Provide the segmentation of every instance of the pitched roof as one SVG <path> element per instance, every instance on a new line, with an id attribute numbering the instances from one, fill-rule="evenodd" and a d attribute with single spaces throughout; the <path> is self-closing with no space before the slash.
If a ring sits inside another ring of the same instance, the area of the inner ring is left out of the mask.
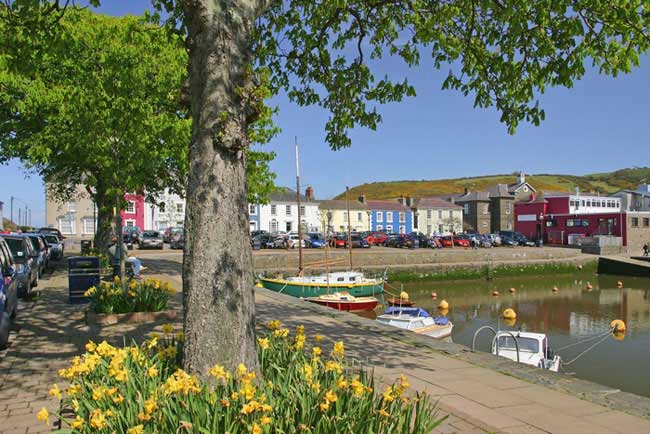
<path id="1" fill-rule="evenodd" d="M 432 197 L 423 197 L 415 200 L 414 208 L 436 208 L 451 209 L 462 208 L 462 207 L 440 197 L 430 196 Z"/>
<path id="2" fill-rule="evenodd" d="M 523 181 L 525 182 L 517 182 L 510 184 L 507 185 L 507 187 L 509 192 L 513 193 L 520 188 L 525 185 L 527 185 L 531 191 L 535 192 L 536 190 L 532 185 L 527 182 Z"/>
<path id="3" fill-rule="evenodd" d="M 514 198 L 513 194 L 510 190 L 508 185 L 504 184 L 494 184 L 496 185 L 489 186 L 486 190 L 490 197 L 499 197 Z"/>
<path id="4" fill-rule="evenodd" d="M 482 191 L 472 191 L 462 195 L 456 198 L 456 203 L 461 203 L 473 201 L 490 201 L 490 196 L 488 192 Z"/>
<path id="5" fill-rule="evenodd" d="M 323 210 L 347 210 L 347 202 L 344 200 L 324 200 L 319 202 L 319 208 Z M 368 206 L 356 200 L 351 200 L 349 203 L 349 208 L 352 210 L 367 210 Z"/>
<path id="6" fill-rule="evenodd" d="M 396 211 L 407 212 L 411 210 L 406 206 L 401 204 L 396 200 L 368 200 L 367 203 L 368 208 L 372 210 L 379 210 Z"/>
<path id="7" fill-rule="evenodd" d="M 271 202 L 289 202 L 293 203 L 297 202 L 296 194 L 295 190 L 285 187 L 280 187 L 277 191 L 273 192 L 269 195 Z M 304 194 L 300 194 L 300 199 L 301 203 L 318 203 L 314 200 L 309 200 Z"/>

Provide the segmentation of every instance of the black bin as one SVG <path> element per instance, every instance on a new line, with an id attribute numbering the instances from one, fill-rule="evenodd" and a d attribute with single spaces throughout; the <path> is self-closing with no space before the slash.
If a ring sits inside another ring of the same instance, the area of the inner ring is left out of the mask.
<path id="1" fill-rule="evenodd" d="M 91 250 L 92 246 L 92 241 L 90 240 L 81 240 L 81 255 L 90 255 Z"/>
<path id="2" fill-rule="evenodd" d="M 68 264 L 69 303 L 82 303 L 88 300 L 84 297 L 84 293 L 91 287 L 99 285 L 101 276 L 100 263 L 100 258 L 96 256 L 78 256 L 69 258 Z"/>

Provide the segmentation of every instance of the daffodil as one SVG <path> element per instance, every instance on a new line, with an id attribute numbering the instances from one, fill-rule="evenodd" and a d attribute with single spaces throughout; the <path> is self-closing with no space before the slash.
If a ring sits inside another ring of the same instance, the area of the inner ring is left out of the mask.
<path id="1" fill-rule="evenodd" d="M 312 348 L 312 352 L 313 356 L 317 358 L 318 357 L 322 354 L 322 349 L 316 346 L 315 346 L 313 347 Z"/>
<path id="2" fill-rule="evenodd" d="M 327 361 L 325 368 L 326 373 L 327 372 L 336 372 L 337 374 L 341 374 L 342 372 L 342 368 L 340 364 L 338 362 L 334 361 Z"/>
<path id="3" fill-rule="evenodd" d="M 282 338 L 286 338 L 288 336 L 289 332 L 289 330 L 287 329 L 278 329 L 273 331 L 273 335 L 276 337 Z"/>
<path id="4" fill-rule="evenodd" d="M 262 432 L 261 426 L 256 423 L 253 423 L 251 429 L 251 433 L 254 434 L 261 434 Z"/>
<path id="5" fill-rule="evenodd" d="M 144 434 L 144 426 L 142 425 L 137 425 L 135 426 L 130 428 L 126 431 L 127 433 L 128 434 Z"/>
<path id="6" fill-rule="evenodd" d="M 116 404 L 121 404 L 126 399 L 121 395 L 117 395 L 113 397 L 112 396 L 112 401 Z"/>
<path id="7" fill-rule="evenodd" d="M 280 328 L 281 324 L 282 323 L 278 320 L 273 320 L 268 323 L 267 328 L 270 330 L 276 330 Z"/>
<path id="8" fill-rule="evenodd" d="M 49 391 L 49 395 L 58 399 L 60 399 L 62 398 L 62 394 L 60 389 L 58 386 L 58 384 L 54 384 L 52 388 Z"/>
<path id="9" fill-rule="evenodd" d="M 266 350 L 270 347 L 269 340 L 268 338 L 258 338 L 257 341 L 259 346 L 262 350 Z"/>
<path id="10" fill-rule="evenodd" d="M 44 407 L 42 407 L 40 411 L 37 414 L 37 420 L 41 421 L 45 423 L 49 426 L 49 414 L 48 410 Z"/>
<path id="11" fill-rule="evenodd" d="M 157 346 L 158 342 L 158 338 L 157 336 L 153 336 L 149 341 L 147 344 L 147 348 L 150 349 L 152 349 Z"/>
<path id="12" fill-rule="evenodd" d="M 337 396 L 330 388 L 325 394 L 325 400 L 331 403 L 336 402 L 337 400 Z"/>
<path id="13" fill-rule="evenodd" d="M 272 420 L 272 418 L 267 416 L 263 416 L 260 420 L 261 425 L 267 425 L 271 424 Z"/>
<path id="14" fill-rule="evenodd" d="M 95 351 L 97 347 L 97 346 L 91 339 L 85 346 L 86 351 L 91 353 Z"/>
<path id="15" fill-rule="evenodd" d="M 241 363 L 237 365 L 236 371 L 238 376 L 241 377 L 245 374 L 246 374 L 247 370 L 246 366 L 242 363 Z"/>
<path id="16" fill-rule="evenodd" d="M 344 344 L 342 341 L 338 341 L 334 343 L 332 354 L 335 357 L 342 358 L 344 357 L 345 347 L 344 349 Z"/>
<path id="17" fill-rule="evenodd" d="M 91 411 L 89 419 L 89 425 L 98 430 L 105 428 L 108 424 L 104 414 L 102 413 L 101 409 L 96 409 Z"/>
<path id="18" fill-rule="evenodd" d="M 223 407 L 230 407 L 230 402 L 229 400 L 224 398 L 225 399 L 221 399 L 220 402 Z"/>
<path id="19" fill-rule="evenodd" d="M 171 334 L 173 332 L 173 328 L 172 325 L 167 323 L 168 324 L 164 324 L 162 327 L 163 332 L 167 334 Z"/>
<path id="20" fill-rule="evenodd" d="M 381 408 L 377 413 L 383 417 L 390 417 L 390 414 L 383 408 Z"/>
<path id="21" fill-rule="evenodd" d="M 323 412 L 327 412 L 329 409 L 329 404 L 328 402 L 324 402 L 320 404 L 320 410 Z"/>
<path id="22" fill-rule="evenodd" d="M 393 395 L 393 390 L 392 386 L 388 386 L 383 393 L 383 400 L 386 402 L 391 402 L 393 401 L 395 397 Z"/>
<path id="23" fill-rule="evenodd" d="M 316 334 L 314 338 L 316 342 L 320 342 L 324 339 L 323 338 L 320 334 Z"/>
<path id="24" fill-rule="evenodd" d="M 156 366 L 152 366 L 147 369 L 147 373 L 148 377 L 153 378 L 157 376 L 158 376 L 159 371 L 157 367 Z"/>
<path id="25" fill-rule="evenodd" d="M 219 365 L 215 365 L 210 369 L 208 373 L 217 379 L 222 380 L 226 380 L 228 374 L 223 366 Z"/>
<path id="26" fill-rule="evenodd" d="M 337 381 L 337 388 L 342 389 L 347 389 L 349 384 L 348 385 L 348 381 L 343 377 L 339 377 L 339 378 Z"/>
<path id="27" fill-rule="evenodd" d="M 305 331 L 305 329 L 304 325 L 298 325 L 296 328 L 296 335 L 304 335 Z"/>
<path id="28" fill-rule="evenodd" d="M 77 415 L 75 419 L 75 420 L 70 423 L 70 427 L 75 430 L 81 430 L 85 422 L 85 420 L 81 417 Z"/>

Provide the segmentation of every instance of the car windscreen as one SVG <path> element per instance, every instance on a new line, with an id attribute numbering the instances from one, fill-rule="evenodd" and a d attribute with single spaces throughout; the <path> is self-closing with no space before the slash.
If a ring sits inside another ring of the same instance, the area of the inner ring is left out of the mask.
<path id="1" fill-rule="evenodd" d="M 21 263 L 25 260 L 28 254 L 25 250 L 26 247 L 22 239 L 10 238 L 5 238 L 5 240 L 16 262 Z"/>
<path id="2" fill-rule="evenodd" d="M 41 250 L 39 242 L 37 237 L 28 236 L 27 238 L 31 244 L 32 248 L 36 251 L 40 251 Z"/>
<path id="3" fill-rule="evenodd" d="M 53 244 L 59 244 L 60 242 L 57 236 L 53 235 L 45 235 L 45 238 L 48 243 Z"/>
<path id="4" fill-rule="evenodd" d="M 157 238 L 160 236 L 159 232 L 153 231 L 146 231 L 141 235 L 146 238 Z"/>
<path id="5" fill-rule="evenodd" d="M 531 338 L 518 337 L 517 341 L 520 351 L 524 351 L 536 353 L 539 352 L 539 340 Z M 516 345 L 512 336 L 507 335 L 503 335 L 499 337 L 499 348 L 503 349 L 512 350 L 516 350 Z"/>

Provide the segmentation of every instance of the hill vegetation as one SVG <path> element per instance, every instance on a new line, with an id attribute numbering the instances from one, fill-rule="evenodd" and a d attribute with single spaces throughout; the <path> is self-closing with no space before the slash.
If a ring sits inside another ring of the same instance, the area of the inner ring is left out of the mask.
<path id="1" fill-rule="evenodd" d="M 499 183 L 508 184 L 516 182 L 517 173 L 500 175 L 433 180 L 412 180 L 368 183 L 350 188 L 350 197 L 355 198 L 364 193 L 367 199 L 390 199 L 402 196 L 421 197 L 433 195 L 459 193 L 463 192 L 465 188 L 475 191 L 483 190 L 489 186 Z M 618 170 L 613 172 L 592 174 L 583 176 L 550 174 L 543 174 L 527 175 L 526 179 L 537 191 L 554 192 L 565 192 L 574 191 L 577 186 L 583 192 L 591 192 L 603 194 L 611 193 L 621 189 L 636 189 L 637 185 L 645 179 L 645 182 L 650 182 L 650 167 L 637 167 Z M 335 199 L 345 199 L 345 193 L 341 193 Z"/>

